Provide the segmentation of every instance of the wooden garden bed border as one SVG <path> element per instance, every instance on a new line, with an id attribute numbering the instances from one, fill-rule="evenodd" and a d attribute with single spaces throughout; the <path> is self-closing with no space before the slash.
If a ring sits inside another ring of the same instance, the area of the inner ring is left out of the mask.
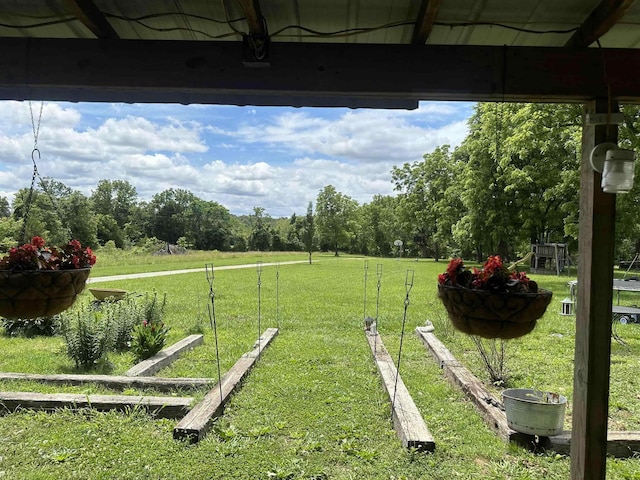
<path id="1" fill-rule="evenodd" d="M 365 330 L 365 334 L 384 386 L 391 403 L 391 411 L 394 428 L 404 447 L 424 451 L 434 451 L 436 446 L 434 439 L 399 374 L 379 335 L 370 335 Z"/>
<path id="2" fill-rule="evenodd" d="M 173 439 L 186 440 L 190 443 L 195 443 L 203 439 L 211 427 L 214 418 L 222 415 L 224 408 L 234 392 L 238 390 L 241 384 L 257 361 L 262 352 L 271 342 L 280 331 L 276 328 L 268 328 L 255 343 L 252 351 L 245 353 L 221 379 L 221 385 L 215 385 L 204 398 L 201 402 L 188 412 L 176 426 L 173 432 Z"/>
<path id="3" fill-rule="evenodd" d="M 191 335 L 162 350 L 155 355 L 135 365 L 124 374 L 128 376 L 134 377 L 139 376 L 150 376 L 177 360 L 181 354 L 203 343 L 203 334 Z"/>
<path id="4" fill-rule="evenodd" d="M 9 380 L 21 380 L 60 385 L 80 385 L 88 383 L 98 384 L 114 390 L 123 390 L 129 388 L 151 388 L 160 391 L 169 391 L 173 389 L 194 389 L 208 386 L 214 384 L 215 380 L 211 378 L 194 378 L 182 377 L 178 378 L 156 377 L 147 376 L 143 377 L 137 377 L 106 375 L 84 374 L 34 374 L 22 373 L 0 372 L 0 381 Z"/>
<path id="5" fill-rule="evenodd" d="M 90 408 L 102 411 L 114 410 L 123 411 L 138 408 L 143 408 L 158 417 L 172 419 L 182 418 L 188 410 L 193 399 L 189 397 L 130 396 L 126 395 L 89 395 L 64 393 L 52 394 L 46 394 L 34 392 L 0 392 L 0 410 L 15 411 L 22 408 L 38 410 L 53 411 L 64 408 L 78 409 L 83 408 Z"/>
<path id="6" fill-rule="evenodd" d="M 570 455 L 571 431 L 564 431 L 561 435 L 546 437 L 538 437 L 513 431 L 508 427 L 505 413 L 501 403 L 469 370 L 456 360 L 452 354 L 436 336 L 422 327 L 416 327 L 416 333 L 443 370 L 445 377 L 455 386 L 461 389 L 478 409 L 488 425 L 495 430 L 502 439 L 513 442 L 530 449 L 535 450 L 542 448 L 552 450 L 565 455 Z M 619 458 L 625 458 L 630 457 L 640 451 L 640 431 L 608 431 L 607 438 L 607 454 Z"/>

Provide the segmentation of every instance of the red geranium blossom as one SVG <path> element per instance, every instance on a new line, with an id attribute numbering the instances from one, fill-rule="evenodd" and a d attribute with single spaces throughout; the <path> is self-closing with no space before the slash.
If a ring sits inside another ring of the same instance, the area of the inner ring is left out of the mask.
<path id="1" fill-rule="evenodd" d="M 47 247 L 44 238 L 37 236 L 33 236 L 31 242 L 17 247 L 12 247 L 9 251 L 7 255 L 0 259 L 0 270 L 14 270 L 18 271 L 29 270 L 61 270 L 87 268 L 91 268 L 96 262 L 96 258 L 91 249 L 88 247 L 83 248 L 79 241 L 73 240 L 61 247 Z"/>
<path id="2" fill-rule="evenodd" d="M 461 258 L 453 258 L 449 263 L 446 272 L 438 275 L 438 283 L 443 285 L 456 286 L 466 288 L 499 292 L 525 292 L 538 293 L 537 283 L 529 279 L 524 272 L 510 272 L 504 265 L 500 256 L 496 255 L 494 256 L 489 256 L 487 260 L 483 265 L 481 269 L 474 268 L 470 270 L 466 267 Z"/>

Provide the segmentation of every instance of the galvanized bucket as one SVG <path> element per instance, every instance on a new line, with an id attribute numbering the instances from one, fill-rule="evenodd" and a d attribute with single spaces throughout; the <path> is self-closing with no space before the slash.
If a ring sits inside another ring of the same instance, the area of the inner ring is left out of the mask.
<path id="1" fill-rule="evenodd" d="M 532 435 L 547 436 L 562 434 L 567 398 L 561 395 L 532 389 L 506 389 L 502 394 L 508 426 L 513 430 Z"/>

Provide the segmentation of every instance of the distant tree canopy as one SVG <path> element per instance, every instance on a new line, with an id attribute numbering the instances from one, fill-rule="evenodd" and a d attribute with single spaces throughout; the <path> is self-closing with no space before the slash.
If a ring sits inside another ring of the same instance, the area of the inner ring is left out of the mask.
<path id="1" fill-rule="evenodd" d="M 310 262 L 313 249 L 390 257 L 395 254 L 394 240 L 402 240 L 405 255 L 440 258 L 459 255 L 481 261 L 488 255 L 497 253 L 509 259 L 524 255 L 534 242 L 568 243 L 570 251 L 577 251 L 579 176 L 581 149 L 581 107 L 577 105 L 487 103 L 477 104 L 468 123 L 468 134 L 459 147 L 441 145 L 414 162 L 392 167 L 390 179 L 397 196 L 374 195 L 371 201 L 362 205 L 330 184 L 322 188 L 315 199 L 315 213 L 310 200 L 306 212 L 295 213 L 289 218 L 272 218 L 263 207 L 255 206 L 251 215 L 235 216 L 217 202 L 200 199 L 187 190 L 170 189 L 157 193 L 147 202 L 141 201 L 134 186 L 123 180 L 101 179 L 88 197 L 51 178 L 45 178 L 33 191 L 21 188 L 11 202 L 0 196 L 0 250 L 41 235 L 51 243 L 64 243 L 72 236 L 93 247 L 108 244 L 122 249 L 137 245 L 180 244 L 197 250 L 294 250 L 308 252 Z M 640 180 L 631 192 L 617 197 L 616 244 L 618 257 L 630 259 L 640 250 Z M 619 147 L 640 150 L 640 106 L 622 106 L 625 121 L 619 129 Z"/>

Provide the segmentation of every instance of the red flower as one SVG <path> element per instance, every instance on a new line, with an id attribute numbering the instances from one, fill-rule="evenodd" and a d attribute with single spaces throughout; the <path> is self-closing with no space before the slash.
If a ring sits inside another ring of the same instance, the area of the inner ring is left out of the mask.
<path id="1" fill-rule="evenodd" d="M 58 248 L 52 247 L 53 248 L 46 247 L 44 238 L 37 236 L 33 236 L 31 242 L 20 246 L 11 248 L 6 256 L 0 259 L 0 269 L 7 270 L 59 270 L 70 269 L 89 268 L 95 264 L 96 258 L 92 251 L 89 247 L 83 248 L 78 240 L 73 240 L 63 247 Z"/>
<path id="2" fill-rule="evenodd" d="M 510 272 L 504 265 L 500 256 L 496 255 L 494 256 L 489 256 L 487 260 L 483 265 L 481 269 L 473 268 L 470 270 L 465 267 L 462 259 L 458 258 L 453 259 L 449 262 L 446 272 L 438 276 L 438 283 L 444 285 L 448 285 L 474 289 L 485 290 L 500 292 L 537 292 L 537 284 L 529 279 L 524 272 Z"/>
<path id="3" fill-rule="evenodd" d="M 45 244 L 45 240 L 41 237 L 37 236 L 34 236 L 31 241 L 31 245 L 35 246 L 37 248 L 44 248 Z"/>

